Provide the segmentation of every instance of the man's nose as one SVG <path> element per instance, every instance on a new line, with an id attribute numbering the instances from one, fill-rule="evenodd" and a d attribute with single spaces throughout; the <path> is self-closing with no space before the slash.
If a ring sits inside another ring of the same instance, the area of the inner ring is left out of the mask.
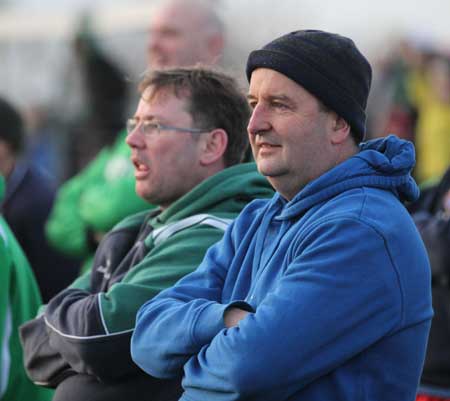
<path id="1" fill-rule="evenodd" d="M 256 105 L 253 110 L 248 124 L 247 130 L 250 135 L 256 135 L 257 133 L 269 130 L 271 128 L 271 124 L 269 118 L 265 109 L 262 105 Z"/>
<path id="2" fill-rule="evenodd" d="M 144 140 L 143 136 L 139 131 L 139 126 L 137 126 L 132 130 L 134 131 L 129 132 L 126 137 L 126 142 L 128 146 L 133 147 L 142 147 Z"/>

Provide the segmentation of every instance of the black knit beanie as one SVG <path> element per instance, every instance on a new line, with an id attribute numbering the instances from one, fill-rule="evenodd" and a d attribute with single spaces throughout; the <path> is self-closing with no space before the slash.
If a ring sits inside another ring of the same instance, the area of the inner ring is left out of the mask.
<path id="1" fill-rule="evenodd" d="M 358 143 L 364 139 L 366 116 L 365 112 L 371 81 L 372 73 L 370 65 L 351 39 L 335 34 L 317 30 L 301 30 L 281 36 L 263 47 L 250 53 L 247 64 L 246 72 L 249 82 L 253 70 L 260 68 L 272 69 L 281 73 L 296 82 L 316 97 L 326 106 L 348 122 Z"/>

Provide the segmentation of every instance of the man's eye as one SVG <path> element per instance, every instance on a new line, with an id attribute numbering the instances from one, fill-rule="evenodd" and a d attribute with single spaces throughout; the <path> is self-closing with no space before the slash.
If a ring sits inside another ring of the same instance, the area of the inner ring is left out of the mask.
<path id="1" fill-rule="evenodd" d="M 253 101 L 249 101 L 248 103 L 251 109 L 254 109 L 256 107 L 257 103 L 258 102 Z"/>
<path id="2" fill-rule="evenodd" d="M 285 104 L 280 102 L 272 102 L 272 107 L 276 109 L 284 110 L 289 108 L 288 105 Z"/>
<path id="3" fill-rule="evenodd" d="M 144 133 L 148 135 L 159 132 L 159 124 L 152 122 L 147 121 L 142 123 L 142 129 Z"/>

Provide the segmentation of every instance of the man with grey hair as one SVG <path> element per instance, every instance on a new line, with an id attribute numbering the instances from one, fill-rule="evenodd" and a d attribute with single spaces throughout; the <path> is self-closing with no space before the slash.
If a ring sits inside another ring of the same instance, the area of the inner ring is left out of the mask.
<path id="1" fill-rule="evenodd" d="M 151 68 L 162 68 L 192 65 L 198 63 L 210 65 L 218 63 L 224 49 L 224 25 L 218 16 L 214 5 L 203 0 L 169 0 L 156 8 L 152 16 L 149 33 L 148 52 L 148 63 Z"/>

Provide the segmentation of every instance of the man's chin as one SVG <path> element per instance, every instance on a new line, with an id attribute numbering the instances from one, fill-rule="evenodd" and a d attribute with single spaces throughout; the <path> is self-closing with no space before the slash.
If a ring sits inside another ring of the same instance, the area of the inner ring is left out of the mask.
<path id="1" fill-rule="evenodd" d="M 269 163 L 263 162 L 259 163 L 257 163 L 257 168 L 260 174 L 261 174 L 267 177 L 276 177 L 283 174 L 283 172 L 280 168 Z"/>
<path id="2" fill-rule="evenodd" d="M 136 184 L 135 190 L 136 194 L 141 198 L 146 201 L 151 203 L 153 203 L 148 200 L 153 197 L 149 194 L 148 190 L 139 187 L 141 186 L 137 185 Z"/>

